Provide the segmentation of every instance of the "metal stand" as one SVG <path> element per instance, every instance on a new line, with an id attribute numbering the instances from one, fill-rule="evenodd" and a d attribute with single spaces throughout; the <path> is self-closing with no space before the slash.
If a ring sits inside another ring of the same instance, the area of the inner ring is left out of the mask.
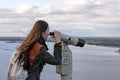
<path id="1" fill-rule="evenodd" d="M 61 76 L 61 80 L 72 80 L 72 53 L 67 44 L 65 43 L 63 43 L 62 57 L 62 64 L 57 66 L 56 67 L 56 72 L 60 74 Z"/>

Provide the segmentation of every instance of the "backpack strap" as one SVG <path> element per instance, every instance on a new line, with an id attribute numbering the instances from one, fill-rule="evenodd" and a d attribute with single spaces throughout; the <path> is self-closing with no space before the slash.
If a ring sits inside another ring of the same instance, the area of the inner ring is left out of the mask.
<path id="1" fill-rule="evenodd" d="M 29 56 L 29 62 L 32 63 L 35 58 L 39 53 L 41 48 L 42 48 L 43 45 L 39 44 L 40 43 L 36 42 L 33 47 L 30 51 Z"/>
<path id="2" fill-rule="evenodd" d="M 20 51 L 15 51 L 12 55 L 10 59 L 10 63 L 13 64 L 15 63 L 18 58 L 20 54 Z"/>

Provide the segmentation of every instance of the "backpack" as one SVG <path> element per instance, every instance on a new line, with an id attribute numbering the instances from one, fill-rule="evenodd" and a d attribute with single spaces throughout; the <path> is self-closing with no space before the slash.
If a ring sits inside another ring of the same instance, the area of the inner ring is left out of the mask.
<path id="1" fill-rule="evenodd" d="M 17 51 L 16 52 L 15 51 L 11 57 L 10 62 L 8 68 L 8 80 L 24 80 L 28 77 L 28 73 L 26 69 L 25 71 L 23 68 L 23 66 L 20 66 L 24 63 L 22 62 L 21 64 L 17 64 L 19 63 L 19 59 L 20 53 L 21 52 Z"/>

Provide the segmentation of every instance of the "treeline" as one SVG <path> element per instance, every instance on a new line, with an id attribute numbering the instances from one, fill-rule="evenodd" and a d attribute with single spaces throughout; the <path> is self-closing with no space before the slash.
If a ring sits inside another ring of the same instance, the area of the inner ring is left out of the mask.
<path id="1" fill-rule="evenodd" d="M 107 46 L 114 47 L 120 47 L 120 37 L 82 37 L 82 40 L 83 38 L 86 42 L 86 44 L 93 45 Z M 14 42 L 21 41 L 25 38 L 23 37 L 0 37 L 0 41 Z"/>
<path id="2" fill-rule="evenodd" d="M 24 38 L 25 37 L 0 37 L 0 41 L 11 42 L 11 43 L 18 42 L 22 41 Z"/>
<path id="3" fill-rule="evenodd" d="M 86 37 L 82 39 L 85 39 L 86 43 L 90 45 L 96 45 L 105 46 L 116 47 L 120 47 L 120 37 Z"/>

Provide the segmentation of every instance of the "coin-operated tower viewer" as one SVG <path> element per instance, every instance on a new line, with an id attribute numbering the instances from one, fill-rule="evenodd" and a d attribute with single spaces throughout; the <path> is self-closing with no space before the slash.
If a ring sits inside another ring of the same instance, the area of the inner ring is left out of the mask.
<path id="1" fill-rule="evenodd" d="M 68 46 L 69 45 L 71 45 L 79 47 L 83 47 L 85 44 L 85 40 L 81 39 L 80 38 L 67 35 L 60 33 L 61 40 L 63 43 L 62 57 L 62 61 L 61 65 L 57 65 L 56 68 L 56 72 L 61 75 L 61 80 L 72 80 L 72 53 Z M 54 34 L 54 32 L 50 32 L 50 36 L 53 36 Z"/>

